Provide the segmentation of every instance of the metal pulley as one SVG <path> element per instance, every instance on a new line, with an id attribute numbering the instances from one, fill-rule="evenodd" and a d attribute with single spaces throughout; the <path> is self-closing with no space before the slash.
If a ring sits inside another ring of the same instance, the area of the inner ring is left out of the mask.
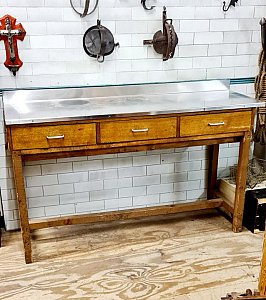
<path id="1" fill-rule="evenodd" d="M 172 19 L 167 19 L 166 12 L 166 7 L 164 7 L 163 10 L 163 15 L 162 19 L 163 23 L 163 32 L 160 30 L 155 33 L 152 40 L 144 40 L 143 43 L 145 45 L 153 45 L 155 51 L 158 53 L 163 55 L 163 60 L 165 61 L 173 57 L 175 52 L 176 45 L 178 44 L 178 38 L 173 25 L 172 23 Z"/>

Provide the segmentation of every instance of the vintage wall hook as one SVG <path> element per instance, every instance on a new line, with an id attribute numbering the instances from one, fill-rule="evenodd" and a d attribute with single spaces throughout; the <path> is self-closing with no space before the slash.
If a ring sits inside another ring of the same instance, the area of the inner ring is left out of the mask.
<path id="1" fill-rule="evenodd" d="M 151 6 L 149 9 L 146 5 L 146 0 L 141 0 L 141 3 L 144 9 L 147 10 L 151 10 L 155 8 L 155 6 Z"/>
<path id="2" fill-rule="evenodd" d="M 223 11 L 225 12 L 229 10 L 230 6 L 234 6 L 235 7 L 237 2 L 239 1 L 237 0 L 230 0 L 230 2 L 227 8 L 226 7 L 226 3 L 224 0 L 223 5 Z"/>
<path id="3" fill-rule="evenodd" d="M 261 27 L 261 37 L 262 47 L 264 51 L 265 54 L 266 52 L 266 19 L 264 18 L 262 18 L 259 23 L 260 23 Z"/>

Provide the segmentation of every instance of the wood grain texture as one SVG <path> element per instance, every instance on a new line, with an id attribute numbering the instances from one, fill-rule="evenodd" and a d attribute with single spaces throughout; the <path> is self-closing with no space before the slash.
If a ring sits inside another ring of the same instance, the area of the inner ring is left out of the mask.
<path id="1" fill-rule="evenodd" d="M 14 150 L 29 149 L 64 147 L 96 144 L 96 128 L 95 124 L 89 124 L 65 125 L 41 126 L 34 126 L 16 127 L 12 128 L 11 132 L 12 140 L 12 146 Z M 53 139 L 49 139 L 46 137 L 54 137 L 57 136 L 64 136 L 63 138 Z"/>
<path id="2" fill-rule="evenodd" d="M 252 116 L 251 111 L 246 112 L 236 112 L 228 113 L 208 114 L 193 116 L 188 116 L 180 117 L 180 137 L 191 136 L 205 135 L 212 134 L 216 134 L 234 132 L 245 131 L 249 131 L 251 127 L 251 114 Z M 222 125 L 213 125 L 220 123 Z"/>
<path id="3" fill-rule="evenodd" d="M 233 231 L 236 232 L 240 232 L 242 229 L 242 225 L 244 205 L 244 198 L 246 186 L 247 170 L 248 163 L 249 159 L 250 138 L 250 132 L 247 132 L 240 143 L 237 170 L 236 179 L 235 200 L 234 204 L 233 225 Z"/>
<path id="4" fill-rule="evenodd" d="M 220 199 L 214 199 L 216 200 L 201 201 L 197 201 L 189 203 L 178 204 L 174 205 L 168 205 L 156 207 L 152 207 L 126 210 L 101 213 L 96 213 L 86 214 L 56 218 L 51 218 L 39 220 L 40 219 L 30 220 L 30 228 L 31 230 L 44 228 L 56 226 L 73 225 L 77 224 L 96 223 L 117 220 L 124 220 L 137 218 L 142 217 L 158 216 L 160 215 L 180 213 L 182 212 L 197 211 L 205 209 L 217 208 L 222 206 L 223 201 Z"/>
<path id="5" fill-rule="evenodd" d="M 26 198 L 24 183 L 24 180 L 22 168 L 22 161 L 21 157 L 19 153 L 13 151 L 12 153 L 13 169 L 15 185 L 16 186 L 17 200 L 19 211 L 20 222 L 23 242 L 24 246 L 25 255 L 25 259 L 26 263 L 31 263 L 32 261 L 32 254 L 30 234 L 30 229 L 29 225 L 27 205 Z"/>
<path id="6" fill-rule="evenodd" d="M 142 117 L 114 118 L 99 119 L 95 122 L 82 120 L 76 124 L 72 122 L 61 124 L 53 123 L 49 124 L 9 126 L 9 145 L 14 157 L 13 162 L 14 173 L 17 173 L 16 187 L 18 195 L 18 200 L 21 217 L 21 224 L 25 249 L 26 261 L 31 263 L 31 255 L 29 229 L 33 229 L 83 223 L 131 218 L 189 211 L 221 206 L 222 201 L 218 200 L 204 204 L 198 202 L 194 204 L 181 204 L 177 206 L 147 209 L 122 213 L 115 212 L 93 216 L 73 216 L 65 218 L 57 218 L 53 220 L 32 222 L 28 225 L 28 220 L 24 186 L 22 173 L 21 156 L 25 159 L 42 159 L 88 155 L 98 155 L 112 153 L 119 153 L 202 145 L 212 145 L 211 158 L 209 169 L 209 176 L 208 197 L 213 198 L 216 181 L 218 150 L 218 144 L 223 143 L 241 141 L 239 156 L 236 198 L 233 219 L 233 229 L 236 233 L 241 230 L 243 209 L 245 181 L 249 142 L 249 132 L 251 124 L 252 109 L 244 109 L 230 112 L 222 111 L 214 113 L 210 112 L 204 114 L 190 113 L 185 116 L 180 114 L 165 116 Z M 218 126 L 209 126 L 211 122 L 224 122 L 223 130 Z M 15 149 L 21 149 L 18 156 Z M 179 135 L 179 125 L 181 134 Z"/>
<path id="7" fill-rule="evenodd" d="M 152 140 L 159 139 L 172 138 L 177 136 L 177 119 L 173 117 L 171 118 L 164 118 L 154 117 L 156 118 L 142 120 L 144 119 L 139 118 L 139 119 L 123 121 L 113 121 L 107 122 L 100 124 L 100 143 L 108 143 L 127 142 L 131 141 Z"/>
<path id="8" fill-rule="evenodd" d="M 263 246 L 262 255 L 261 266 L 259 278 L 259 290 L 261 295 L 265 295 L 266 297 L 266 233 L 264 233 L 264 237 Z"/>
<path id="9" fill-rule="evenodd" d="M 260 267 L 261 249 L 263 233 L 253 234 L 245 230 L 240 234 L 235 234 L 231 231 L 230 223 L 215 211 L 205 211 L 201 213 L 180 214 L 176 216 L 171 216 L 147 218 L 141 221 L 120 221 L 97 224 L 81 225 L 37 230 L 32 233 L 32 241 L 35 264 L 25 265 L 24 260 L 24 255 L 19 232 L 4 232 L 0 258 L 1 271 L 0 276 L 0 299 L 17 300 L 25 299 L 36 300 L 69 300 L 78 299 L 109 300 L 219 300 L 228 293 L 235 291 L 243 292 L 248 288 L 253 289 L 257 288 Z"/>
<path id="10" fill-rule="evenodd" d="M 213 145 L 209 146 L 209 153 L 208 178 L 207 197 L 209 199 L 210 199 L 214 198 L 215 194 L 216 187 L 217 183 L 217 172 L 218 168 L 219 148 L 219 144 L 215 144 L 217 145 Z"/>
<path id="11" fill-rule="evenodd" d="M 232 217 L 234 212 L 234 207 L 233 207 L 231 202 L 226 198 L 225 199 L 224 195 L 218 192 L 216 192 L 217 197 L 221 198 L 223 201 L 222 207 L 229 213 L 230 213 L 230 217 Z"/>
<path id="12" fill-rule="evenodd" d="M 46 159 L 64 157 L 70 157 L 79 156 L 108 154 L 117 153 L 132 152 L 152 150 L 166 149 L 175 148 L 196 146 L 203 145 L 210 145 L 224 143 L 231 143 L 240 141 L 244 133 L 230 133 L 232 134 L 219 135 L 219 137 L 216 135 L 197 137 L 183 138 L 157 140 L 143 141 L 128 142 L 122 143 L 106 144 L 102 144 L 87 146 L 71 147 L 57 148 L 41 149 L 37 149 L 21 150 L 24 159 L 29 160 L 34 160 L 39 158 L 37 157 L 48 157 Z"/>

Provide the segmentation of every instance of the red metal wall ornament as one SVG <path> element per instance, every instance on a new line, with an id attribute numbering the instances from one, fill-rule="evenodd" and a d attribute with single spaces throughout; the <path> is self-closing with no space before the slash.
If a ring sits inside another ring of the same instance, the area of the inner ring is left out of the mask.
<path id="1" fill-rule="evenodd" d="M 19 40 L 23 41 L 26 34 L 26 32 L 21 24 L 22 23 L 16 24 L 16 19 L 10 15 L 6 15 L 1 18 L 0 19 L 0 40 L 3 40 L 5 45 L 6 55 L 6 60 L 4 64 L 13 74 L 15 76 L 18 70 L 23 64 L 23 63 L 20 59 L 18 53 L 17 40 Z"/>

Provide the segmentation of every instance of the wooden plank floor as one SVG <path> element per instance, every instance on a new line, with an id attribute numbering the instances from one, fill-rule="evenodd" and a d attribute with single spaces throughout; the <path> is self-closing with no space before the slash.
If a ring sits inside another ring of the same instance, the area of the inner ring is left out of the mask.
<path id="1" fill-rule="evenodd" d="M 0 299 L 36 299 L 40 300 L 75 299 L 113 300 L 126 299 L 137 299 L 218 300 L 227 293 L 233 291 L 244 292 L 246 288 L 257 288 L 262 248 L 263 233 L 253 234 L 245 230 L 241 233 L 236 234 L 231 231 L 231 224 L 215 211 L 210 211 L 196 214 L 181 214 L 173 216 L 146 219 L 142 221 L 112 222 L 101 224 L 82 225 L 57 228 L 36 230 L 33 235 L 33 250 L 34 264 L 25 265 L 21 237 L 19 232 L 8 232 L 3 235 L 2 247 L 0 251 Z"/>

